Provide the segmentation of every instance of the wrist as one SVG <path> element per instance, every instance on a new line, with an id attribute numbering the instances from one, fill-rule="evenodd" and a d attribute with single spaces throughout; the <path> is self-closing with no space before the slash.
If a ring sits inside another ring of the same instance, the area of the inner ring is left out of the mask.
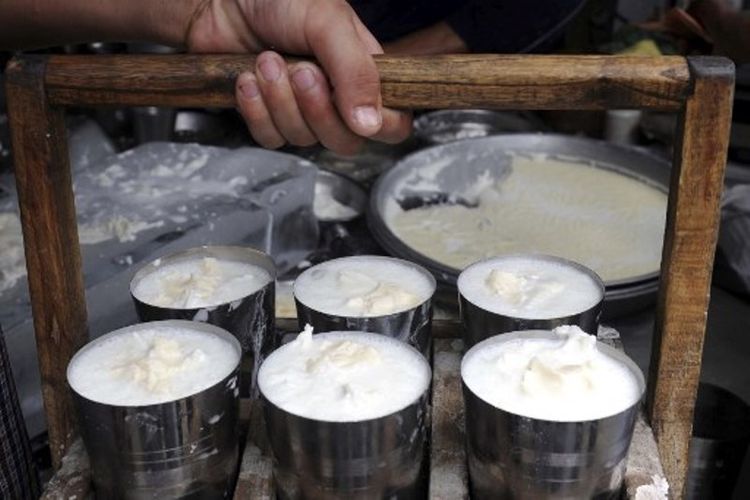
<path id="1" fill-rule="evenodd" d="M 147 0 L 143 9 L 133 9 L 133 26 L 142 26 L 141 31 L 145 31 L 138 36 L 146 41 L 183 49 L 187 45 L 189 32 L 194 19 L 210 0 Z"/>
<path id="2" fill-rule="evenodd" d="M 229 0 L 193 0 L 196 4 L 183 34 L 183 45 L 191 52 L 205 53 L 214 52 L 236 53 L 255 52 L 262 50 L 262 45 L 253 33 L 250 27 L 251 21 L 249 17 L 247 1 Z"/>

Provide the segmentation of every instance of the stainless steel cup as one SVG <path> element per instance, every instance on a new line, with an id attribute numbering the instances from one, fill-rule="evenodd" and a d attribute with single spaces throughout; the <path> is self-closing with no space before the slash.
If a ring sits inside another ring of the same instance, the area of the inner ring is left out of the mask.
<path id="1" fill-rule="evenodd" d="M 218 383 L 196 394 L 166 403 L 143 406 L 115 406 L 92 401 L 72 390 L 73 399 L 83 440 L 90 458 L 94 485 L 98 499 L 219 499 L 232 497 L 238 464 L 239 444 L 238 426 L 239 396 L 238 385 L 239 363 L 231 373 Z M 85 345 L 79 353 L 91 348 L 113 336 L 155 326 L 169 326 L 201 331 L 216 335 L 228 341 L 240 352 L 240 346 L 234 336 L 215 326 L 188 321 L 172 320 L 133 325 L 107 334 Z M 75 363 L 77 355 L 71 359 L 71 365 Z"/>
<path id="2" fill-rule="evenodd" d="M 472 495 L 473 499 L 556 500 L 603 499 L 620 499 L 627 456 L 640 401 L 620 413 L 602 419 L 573 422 L 561 422 L 525 417 L 508 412 L 490 405 L 469 389 L 461 376 L 466 412 L 467 451 Z M 635 363 L 623 353 L 602 343 L 598 343 L 598 349 L 626 365 L 636 377 L 643 393 L 645 386 L 643 375 Z M 543 337 L 552 335 L 545 331 L 510 332 L 485 340 L 472 349 L 480 349 L 484 343 L 510 341 L 522 335 Z"/>
<path id="3" fill-rule="evenodd" d="M 266 428 L 275 460 L 274 476 L 279 499 L 354 500 L 407 499 L 426 498 L 426 474 L 425 446 L 429 425 L 429 382 L 418 398 L 402 410 L 379 418 L 350 422 L 335 422 L 315 420 L 294 415 L 271 403 L 261 391 Z"/>
<path id="4" fill-rule="evenodd" d="M 408 310 L 386 315 L 365 317 L 347 316 L 331 314 L 316 310 L 306 304 L 299 299 L 295 290 L 294 294 L 299 327 L 302 330 L 307 323 L 312 326 L 315 332 L 342 331 L 362 331 L 382 334 L 405 342 L 419 350 L 429 360 L 431 356 L 432 340 L 431 330 L 432 320 L 432 300 L 436 287 L 436 282 L 432 274 L 422 267 L 409 261 L 381 256 L 357 256 L 356 258 L 368 259 L 383 261 L 396 261 L 400 264 L 409 266 L 425 276 L 431 284 L 431 292 L 429 297 L 418 305 Z M 313 271 L 316 267 L 311 267 L 303 273 L 308 273 Z M 353 257 L 344 257 L 345 260 Z"/>
<path id="5" fill-rule="evenodd" d="M 202 246 L 170 254 L 147 264 L 136 273 L 130 283 L 130 292 L 140 321 L 148 321 L 172 319 L 184 319 L 212 324 L 227 330 L 238 339 L 242 347 L 243 352 L 250 356 L 243 364 L 242 394 L 257 396 L 256 381 L 257 371 L 263 358 L 275 349 L 281 343 L 275 332 L 275 286 L 276 268 L 271 258 L 266 254 L 248 247 L 230 246 Z M 266 270 L 271 276 L 271 281 L 256 292 L 231 302 L 203 308 L 168 308 L 146 303 L 139 299 L 133 292 L 140 280 L 160 267 L 202 257 L 208 257 L 252 264 Z"/>
<path id="6" fill-rule="evenodd" d="M 694 415 L 693 434 L 690 444 L 688 474 L 686 485 L 686 500 L 707 500 L 731 498 L 743 469 L 743 464 L 750 441 L 750 406 L 737 395 L 728 390 L 713 384 L 701 382 L 699 385 Z"/>
<path id="7" fill-rule="evenodd" d="M 563 325 L 573 325 L 578 326 L 584 331 L 591 334 L 596 334 L 598 329 L 604 300 L 605 286 L 600 277 L 592 270 L 578 263 L 558 257 L 546 255 L 536 254 L 532 255 L 522 255 L 525 258 L 531 258 L 547 262 L 552 262 L 572 267 L 586 274 L 597 283 L 601 291 L 600 299 L 596 304 L 586 310 L 578 311 L 570 311 L 570 314 L 558 317 L 541 319 L 510 316 L 489 311 L 473 303 L 465 297 L 461 290 L 460 276 L 458 281 L 459 311 L 460 318 L 463 328 L 464 345 L 467 350 L 479 342 L 497 334 L 525 330 L 550 330 Z M 509 259 L 517 258 L 521 255 L 514 254 L 490 258 L 486 260 Z M 480 264 L 487 261 L 480 261 L 475 264 Z"/>

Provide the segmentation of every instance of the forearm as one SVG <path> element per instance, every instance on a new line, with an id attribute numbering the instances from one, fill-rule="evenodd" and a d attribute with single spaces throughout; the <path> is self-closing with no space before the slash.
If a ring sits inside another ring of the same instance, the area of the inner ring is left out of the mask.
<path id="1" fill-rule="evenodd" d="M 175 46 L 183 45 L 191 16 L 199 0 L 0 0 L 0 49 L 38 48 L 47 46 L 92 41 L 146 41 Z"/>

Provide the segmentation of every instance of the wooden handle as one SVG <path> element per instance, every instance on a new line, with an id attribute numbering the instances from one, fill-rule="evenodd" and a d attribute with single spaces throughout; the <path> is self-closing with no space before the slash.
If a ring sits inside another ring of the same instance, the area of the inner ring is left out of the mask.
<path id="1" fill-rule="evenodd" d="M 678 110 L 689 92 L 690 73 L 685 59 L 681 57 L 470 55 L 447 55 L 424 57 L 377 56 L 376 63 L 381 76 L 383 101 L 386 106 L 404 108 L 576 109 L 639 108 Z M 234 81 L 239 73 L 254 67 L 254 57 L 239 55 L 103 55 L 99 56 L 51 56 L 48 61 L 45 82 L 50 103 L 54 105 L 129 105 L 234 107 Z"/>

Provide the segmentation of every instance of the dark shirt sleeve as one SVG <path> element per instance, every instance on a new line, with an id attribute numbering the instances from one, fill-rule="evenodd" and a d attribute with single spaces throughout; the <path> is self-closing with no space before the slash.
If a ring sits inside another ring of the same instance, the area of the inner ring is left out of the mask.
<path id="1" fill-rule="evenodd" d="M 559 35 L 564 27 L 583 4 L 583 0 L 468 0 L 445 20 L 464 41 L 472 53 L 506 53 L 529 52 L 543 48 L 545 43 Z"/>

